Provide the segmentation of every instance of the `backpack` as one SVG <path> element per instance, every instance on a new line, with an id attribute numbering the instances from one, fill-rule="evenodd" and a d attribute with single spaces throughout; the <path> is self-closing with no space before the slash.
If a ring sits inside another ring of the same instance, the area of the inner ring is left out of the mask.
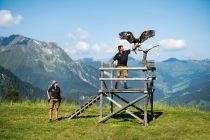
<path id="1" fill-rule="evenodd" d="M 48 91 L 50 95 L 51 98 L 54 99 L 60 99 L 60 88 L 59 87 L 53 88 L 55 87 L 51 86 Z"/>

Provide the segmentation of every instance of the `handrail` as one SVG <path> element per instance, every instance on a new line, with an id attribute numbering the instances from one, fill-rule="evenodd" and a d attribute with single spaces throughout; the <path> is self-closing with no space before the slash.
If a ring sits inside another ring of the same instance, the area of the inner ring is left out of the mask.
<path id="1" fill-rule="evenodd" d="M 105 68 L 102 67 L 98 69 L 102 71 L 103 70 L 148 70 L 148 68 L 146 67 L 139 67 L 125 68 Z"/>
<path id="2" fill-rule="evenodd" d="M 100 81 L 106 81 L 117 80 L 124 81 L 122 80 L 133 81 L 147 81 L 152 80 L 154 79 L 150 77 L 148 78 L 99 78 Z"/>

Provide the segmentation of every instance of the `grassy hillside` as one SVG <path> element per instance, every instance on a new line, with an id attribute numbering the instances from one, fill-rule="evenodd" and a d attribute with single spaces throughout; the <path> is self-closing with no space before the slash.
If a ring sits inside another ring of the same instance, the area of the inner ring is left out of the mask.
<path id="1" fill-rule="evenodd" d="M 45 91 L 42 90 L 36 87 L 35 87 L 29 83 L 25 82 L 18 78 L 18 77 L 8 70 L 1 66 L 0 67 L 0 101 L 2 97 L 4 100 L 4 97 L 8 90 L 11 89 L 16 90 L 19 94 L 19 99 L 28 99 L 43 98 L 44 96 Z"/>
<path id="2" fill-rule="evenodd" d="M 149 126 L 145 127 L 141 124 L 138 123 L 135 119 L 124 113 L 117 115 L 113 118 L 102 124 L 98 123 L 98 106 L 93 106 L 83 113 L 79 119 L 72 119 L 74 120 L 65 119 L 58 121 L 53 121 L 52 123 L 48 123 L 48 103 L 34 103 L 36 104 L 28 103 L 18 103 L 13 105 L 5 104 L 5 103 L 0 105 L 0 139 L 72 139 L 70 140 L 77 139 L 115 139 L 152 139 L 156 140 L 159 139 L 188 139 L 192 140 L 205 139 L 205 140 L 210 139 L 210 112 L 201 112 L 195 109 L 187 109 L 179 107 L 173 108 L 159 105 L 155 107 L 155 112 L 161 115 L 156 119 L 149 122 Z M 62 104 L 60 108 L 60 116 L 64 115 L 78 108 L 80 106 L 74 105 L 66 105 Z M 107 106 L 104 111 L 109 111 Z"/>

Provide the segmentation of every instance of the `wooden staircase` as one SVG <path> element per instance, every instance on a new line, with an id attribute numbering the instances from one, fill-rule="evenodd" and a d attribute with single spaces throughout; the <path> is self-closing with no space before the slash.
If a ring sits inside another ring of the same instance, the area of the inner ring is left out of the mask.
<path id="1" fill-rule="evenodd" d="M 78 109 L 69 115 L 65 116 L 65 118 L 73 119 L 77 117 L 78 116 L 87 109 L 95 103 L 98 102 L 96 101 L 100 99 L 100 95 L 104 93 L 97 93 L 99 94 L 91 98 L 91 100 L 90 100 L 86 103 L 83 105 Z"/>

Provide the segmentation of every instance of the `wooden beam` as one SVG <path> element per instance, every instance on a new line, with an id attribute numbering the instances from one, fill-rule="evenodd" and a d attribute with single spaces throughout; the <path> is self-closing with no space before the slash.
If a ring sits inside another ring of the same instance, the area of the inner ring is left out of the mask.
<path id="1" fill-rule="evenodd" d="M 148 94 L 145 95 L 147 95 L 144 99 L 144 125 L 147 126 L 148 126 L 147 112 L 148 98 Z"/>
<path id="2" fill-rule="evenodd" d="M 153 92 L 151 92 L 150 95 L 150 101 L 151 109 L 151 113 L 153 120 L 155 118 L 154 115 L 153 102 Z"/>
<path id="3" fill-rule="evenodd" d="M 114 112 L 113 111 L 113 102 L 110 101 L 110 113 Z M 110 93 L 110 98 L 113 99 L 113 93 Z"/>
<path id="4" fill-rule="evenodd" d="M 147 70 L 147 67 L 136 67 L 128 68 L 130 67 L 124 68 L 105 68 L 102 67 L 98 69 L 102 71 L 103 70 Z"/>
<path id="5" fill-rule="evenodd" d="M 127 81 L 146 81 L 153 80 L 153 78 L 151 77 L 147 77 L 149 78 L 99 78 L 100 81 L 104 81 L 117 80 L 122 81 L 126 80 Z"/>
<path id="6" fill-rule="evenodd" d="M 139 121 L 143 123 L 144 121 L 137 116 L 127 109 L 125 111 L 129 114 L 135 118 Z M 106 96 L 107 99 L 112 102 L 117 106 L 120 108 L 124 107 L 112 99 L 110 97 Z"/>
<path id="7" fill-rule="evenodd" d="M 102 123 L 106 121 L 114 115 L 120 112 L 133 104 L 134 104 L 140 100 L 146 97 L 147 95 L 148 94 L 144 94 L 144 95 L 132 101 L 121 108 L 115 111 L 107 116 L 102 118 L 100 121 Z"/>
<path id="8" fill-rule="evenodd" d="M 146 91 L 142 88 L 136 88 L 122 89 L 114 89 L 108 88 L 110 89 L 102 89 L 101 92 L 108 93 L 148 93 L 148 91 Z"/>
<path id="9" fill-rule="evenodd" d="M 99 116 L 99 120 L 101 120 L 103 116 L 103 94 L 100 94 L 100 107 Z"/>
<path id="10" fill-rule="evenodd" d="M 114 96 L 123 101 L 126 103 L 128 103 L 130 102 L 125 99 L 114 93 L 112 93 Z M 142 109 L 138 107 L 133 104 L 134 105 L 130 105 L 139 111 L 142 112 L 144 112 L 144 110 L 142 110 Z"/>

